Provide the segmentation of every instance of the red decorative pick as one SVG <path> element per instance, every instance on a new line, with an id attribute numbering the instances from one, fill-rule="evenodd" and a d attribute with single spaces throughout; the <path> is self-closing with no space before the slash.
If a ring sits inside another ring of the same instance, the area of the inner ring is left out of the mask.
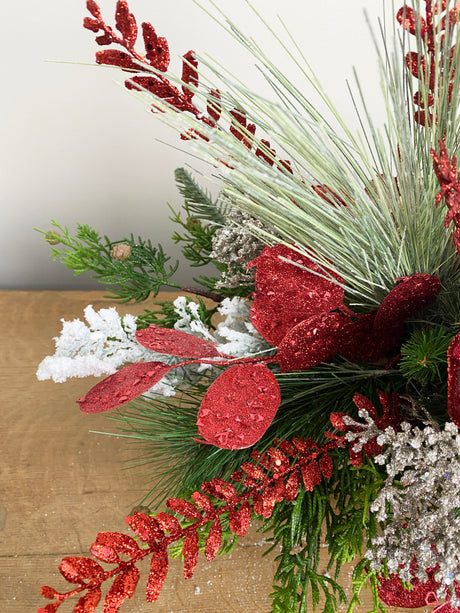
<path id="1" fill-rule="evenodd" d="M 199 409 L 197 422 L 199 434 L 209 443 L 221 448 L 230 449 L 239 449 L 251 446 L 263 435 L 273 420 L 281 400 L 279 386 L 273 373 L 263 364 L 239 364 L 228 369 L 213 382 L 206 393 Z"/>
<path id="2" fill-rule="evenodd" d="M 460 426 L 460 333 L 454 337 L 449 346 L 447 354 L 448 364 L 448 410 L 451 420 L 458 426 Z"/>
<path id="3" fill-rule="evenodd" d="M 151 326 L 147 328 L 136 331 L 136 338 L 139 343 L 148 349 L 162 354 L 173 355 L 179 357 L 195 358 L 218 357 L 220 355 L 213 343 L 184 332 L 172 329 L 155 326 Z"/>
<path id="4" fill-rule="evenodd" d="M 88 413 L 95 413 L 107 411 L 130 401 L 139 396 L 148 390 L 163 378 L 171 369 L 175 367 L 161 362 L 147 362 L 129 365 L 105 379 L 92 388 L 84 397 L 77 400 L 82 411 Z"/>
<path id="5" fill-rule="evenodd" d="M 255 279 L 256 291 L 251 309 L 251 320 L 254 326 L 268 342 L 275 346 L 279 344 L 287 333 L 296 325 L 311 316 L 326 313 L 341 306 L 344 298 L 344 291 L 341 286 L 342 280 L 339 276 L 329 270 L 323 269 L 303 255 L 284 245 L 277 245 L 273 247 L 266 247 L 260 256 L 250 263 L 248 267 L 257 266 Z M 334 281 L 324 277 L 329 275 Z"/>

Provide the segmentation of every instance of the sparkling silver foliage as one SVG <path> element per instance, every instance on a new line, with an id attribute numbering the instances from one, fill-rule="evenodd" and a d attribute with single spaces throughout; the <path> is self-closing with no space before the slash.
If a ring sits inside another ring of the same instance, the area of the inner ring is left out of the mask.
<path id="1" fill-rule="evenodd" d="M 385 561 L 390 573 L 398 572 L 403 581 L 409 581 L 414 575 L 422 581 L 427 581 L 427 570 L 437 567 L 434 577 L 439 582 L 438 597 L 443 598 L 447 587 L 451 592 L 451 604 L 457 607 L 460 603 L 453 589 L 453 581 L 460 582 L 460 519 L 457 515 L 460 508 L 460 435 L 456 426 L 451 422 L 446 423 L 444 429 L 439 429 L 434 423 L 422 428 L 404 422 L 397 433 L 390 427 L 378 435 L 377 441 L 385 450 L 375 458 L 376 463 L 384 464 L 388 475 L 384 485 L 371 507 L 379 521 L 387 522 L 381 534 L 373 539 L 371 548 L 365 555 L 371 560 L 370 565 L 373 570 L 379 570 Z M 367 424 L 363 436 L 369 428 L 375 434 L 376 426 L 366 419 Z M 411 564 L 414 560 L 418 563 L 415 569 Z"/>

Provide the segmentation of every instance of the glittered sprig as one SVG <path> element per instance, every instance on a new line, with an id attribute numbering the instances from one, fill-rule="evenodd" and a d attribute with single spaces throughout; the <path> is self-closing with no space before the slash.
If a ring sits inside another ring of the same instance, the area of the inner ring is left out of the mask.
<path id="1" fill-rule="evenodd" d="M 233 473 L 232 480 L 243 487 L 241 494 L 233 483 L 217 478 L 203 483 L 201 490 L 193 493 L 190 501 L 178 498 L 169 498 L 166 503 L 169 511 L 150 516 L 138 511 L 125 519 L 138 538 L 115 532 L 100 532 L 90 549 L 93 558 L 72 556 L 64 558 L 58 569 L 67 582 L 78 585 L 75 589 L 62 593 L 46 585 L 40 590 L 43 597 L 56 601 L 39 609 L 37 613 L 55 613 L 63 602 L 75 596 L 81 596 L 74 611 L 81 613 L 93 613 L 102 597 L 101 586 L 107 581 L 114 579 L 104 601 L 104 612 L 116 613 L 126 599 L 134 595 L 140 575 L 137 563 L 151 555 L 151 562 L 146 591 L 147 602 L 155 602 L 158 598 L 168 572 L 168 546 L 181 541 L 184 564 L 184 578 L 191 578 L 198 562 L 200 529 L 210 524 L 204 547 L 206 561 L 213 561 L 222 546 L 222 530 L 221 517 L 227 513 L 230 531 L 237 536 L 245 537 L 253 514 L 270 518 L 276 503 L 295 500 L 302 485 L 309 492 L 324 479 L 329 479 L 333 472 L 333 461 L 328 452 L 347 445 L 345 437 L 335 436 L 321 447 L 313 441 L 297 439 L 282 442 L 278 447 L 271 447 L 263 454 L 253 450 L 250 460 L 244 462 L 239 470 Z M 116 565 L 110 570 L 105 570 L 99 562 Z M 182 524 L 177 515 L 184 517 Z M 128 556 L 128 560 L 122 559 L 121 555 Z"/>

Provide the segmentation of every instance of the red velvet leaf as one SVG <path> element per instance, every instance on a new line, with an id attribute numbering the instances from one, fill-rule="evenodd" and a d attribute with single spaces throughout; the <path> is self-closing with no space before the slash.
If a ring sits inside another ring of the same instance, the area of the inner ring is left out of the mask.
<path id="1" fill-rule="evenodd" d="M 175 367 L 161 362 L 143 362 L 129 365 L 97 384 L 82 398 L 77 400 L 82 411 L 88 413 L 94 413 L 103 412 L 109 410 L 126 403 L 141 395 L 152 387 L 162 379 L 171 369 Z"/>
<path id="2" fill-rule="evenodd" d="M 172 537 L 179 536 L 182 530 L 179 520 L 169 513 L 161 512 L 156 515 L 156 519 L 160 525 L 162 529 L 168 531 Z"/>
<path id="3" fill-rule="evenodd" d="M 45 598 L 50 599 L 55 599 L 59 597 L 59 592 L 58 592 L 53 588 L 49 586 L 43 586 L 40 590 L 41 595 Z"/>
<path id="4" fill-rule="evenodd" d="M 131 516 L 126 518 L 125 521 L 129 524 L 131 528 L 139 537 L 143 541 L 152 544 L 156 541 L 164 539 L 164 533 L 156 519 L 141 512 L 136 512 Z"/>
<path id="5" fill-rule="evenodd" d="M 320 483 L 322 478 L 319 463 L 315 460 L 311 460 L 308 462 L 302 462 L 301 466 L 301 470 L 303 482 L 306 490 L 308 491 L 312 491 L 316 485 Z"/>
<path id="6" fill-rule="evenodd" d="M 454 337 L 449 346 L 447 354 L 448 362 L 448 410 L 451 420 L 458 426 L 460 426 L 460 333 Z"/>
<path id="7" fill-rule="evenodd" d="M 202 493 L 197 491 L 192 494 L 191 497 L 194 502 L 197 506 L 203 510 L 208 514 L 213 513 L 215 509 L 213 504 L 209 497 Z"/>
<path id="8" fill-rule="evenodd" d="M 222 112 L 221 98 L 219 90 L 213 88 L 209 93 L 207 104 L 207 111 L 209 116 L 216 124 L 219 120 Z"/>
<path id="9" fill-rule="evenodd" d="M 132 59 L 130 55 L 120 50 L 114 49 L 108 49 L 101 51 L 96 52 L 96 63 L 106 65 L 117 66 L 126 69 L 139 70 L 139 65 L 135 63 Z"/>
<path id="10" fill-rule="evenodd" d="M 300 474 L 298 470 L 294 470 L 289 476 L 285 484 L 285 499 L 288 501 L 293 501 L 297 497 L 298 493 L 301 483 L 301 478 Z"/>
<path id="11" fill-rule="evenodd" d="M 139 343 L 148 349 L 160 353 L 179 357 L 194 358 L 217 357 L 220 355 L 213 343 L 184 332 L 173 329 L 163 328 L 155 326 L 151 326 L 147 328 L 136 331 L 136 338 Z"/>
<path id="12" fill-rule="evenodd" d="M 146 591 L 146 598 L 147 602 L 153 602 L 157 600 L 165 580 L 168 569 L 168 555 L 165 547 L 162 547 L 155 551 L 152 557 L 148 581 Z"/>
<path id="13" fill-rule="evenodd" d="M 134 566 L 130 566 L 125 569 L 122 574 L 118 575 L 115 579 L 110 589 L 105 598 L 103 613 L 117 613 L 124 601 L 128 598 L 132 598 L 135 592 L 140 575 L 139 570 Z"/>
<path id="14" fill-rule="evenodd" d="M 116 27 L 121 34 L 128 47 L 132 48 L 136 41 L 137 37 L 137 24 L 134 15 L 130 13 L 128 5 L 125 0 L 118 0 L 116 7 L 116 18 L 115 23 Z"/>
<path id="15" fill-rule="evenodd" d="M 199 434 L 209 443 L 221 448 L 230 449 L 239 449 L 249 447 L 259 440 L 273 421 L 281 400 L 279 386 L 275 377 L 268 367 L 262 364 L 239 364 L 228 369 L 214 381 L 208 389 L 202 401 L 198 414 L 197 424 Z"/>
<path id="16" fill-rule="evenodd" d="M 328 479 L 332 477 L 333 471 L 333 463 L 331 458 L 329 454 L 327 453 L 323 453 L 319 461 L 319 465 L 324 478 Z"/>
<path id="17" fill-rule="evenodd" d="M 59 566 L 59 570 L 66 580 L 71 583 L 80 583 L 85 580 L 100 577 L 104 574 L 104 569 L 96 562 L 90 558 L 69 556 L 64 558 Z"/>
<path id="18" fill-rule="evenodd" d="M 334 310 L 343 304 L 344 291 L 340 284 L 343 280 L 336 274 L 321 268 L 306 257 L 284 245 L 277 245 L 273 247 L 266 247 L 260 256 L 250 263 L 248 267 L 257 266 L 255 279 L 256 283 L 256 291 L 251 310 L 251 321 L 263 337 L 274 346 L 278 345 L 290 329 L 309 317 Z M 331 279 L 323 278 L 330 274 Z"/>
<path id="19" fill-rule="evenodd" d="M 177 498 L 169 498 L 166 502 L 167 507 L 173 511 L 180 514 L 188 519 L 195 520 L 201 520 L 203 517 L 200 511 L 191 503 L 187 501 Z"/>
<path id="20" fill-rule="evenodd" d="M 149 23 L 142 23 L 142 30 L 147 59 L 153 67 L 165 73 L 169 67 L 170 59 L 169 47 L 166 38 L 158 37 L 153 26 Z"/>
<path id="21" fill-rule="evenodd" d="M 222 544 L 222 526 L 219 518 L 217 517 L 212 524 L 208 535 L 206 539 L 205 550 L 205 557 L 207 561 L 212 561 L 216 556 Z"/>
<path id="22" fill-rule="evenodd" d="M 125 534 L 114 532 L 102 532 L 97 535 L 95 544 L 97 544 L 109 547 L 118 553 L 121 553 L 130 556 L 132 559 L 139 551 L 139 546 L 134 538 Z"/>
<path id="23" fill-rule="evenodd" d="M 344 325 L 350 320 L 343 313 L 332 312 L 312 316 L 298 324 L 288 332 L 279 345 L 277 356 L 282 372 L 297 370 L 306 370 L 329 359 L 339 352 L 345 329 Z"/>
<path id="24" fill-rule="evenodd" d="M 102 15 L 99 7 L 97 3 L 93 0 L 87 0 L 86 6 L 88 11 L 97 19 L 102 19 Z"/>
<path id="25" fill-rule="evenodd" d="M 192 577 L 197 564 L 199 551 L 198 542 L 199 544 L 199 537 L 197 531 L 191 531 L 185 536 L 182 552 L 184 559 L 184 576 L 186 580 Z"/>
<path id="26" fill-rule="evenodd" d="M 193 91 L 188 87 L 186 85 L 190 85 L 196 88 L 199 82 L 198 66 L 198 62 L 195 56 L 195 52 L 190 50 L 183 57 L 182 80 L 185 85 L 181 87 L 185 95 L 190 101 L 194 95 L 194 91 Z"/>
<path id="27" fill-rule="evenodd" d="M 94 613 L 101 598 L 101 590 L 99 587 L 95 587 L 88 590 L 87 594 L 80 598 L 77 604 L 73 609 L 73 613 Z M 112 613 L 112 610 L 109 612 Z"/>
<path id="28" fill-rule="evenodd" d="M 237 535 L 237 536 L 244 537 L 246 534 L 250 525 L 252 514 L 251 506 L 247 501 L 243 501 L 241 505 L 238 510 L 232 509 L 229 513 L 229 525 L 231 532 Z"/>

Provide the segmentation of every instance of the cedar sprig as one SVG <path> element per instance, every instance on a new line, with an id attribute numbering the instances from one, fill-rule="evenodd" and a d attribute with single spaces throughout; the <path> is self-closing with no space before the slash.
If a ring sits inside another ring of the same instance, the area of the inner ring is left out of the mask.
<path id="1" fill-rule="evenodd" d="M 205 546 L 205 557 L 209 562 L 216 557 L 222 545 L 222 531 L 221 516 L 227 514 L 231 532 L 239 537 L 246 534 L 253 514 L 269 519 L 276 504 L 285 500 L 295 500 L 302 486 L 309 492 L 319 485 L 323 478 L 330 478 L 333 471 L 330 451 L 346 445 L 345 437 L 336 436 L 320 448 L 313 441 L 297 439 L 269 449 L 263 454 L 253 450 L 251 460 L 241 463 L 241 469 L 232 475 L 232 480 L 244 485 L 244 491 L 239 493 L 236 486 L 229 481 L 216 478 L 202 484 L 201 490 L 193 493 L 190 501 L 178 498 L 169 498 L 166 503 L 169 510 L 150 516 L 138 511 L 126 519 L 138 540 L 124 534 L 111 532 L 99 533 L 90 549 L 93 558 L 69 556 L 62 560 L 59 570 L 65 579 L 79 587 L 63 594 L 46 585 L 40 590 L 44 597 L 55 601 L 40 609 L 37 613 L 55 613 L 62 603 L 74 596 L 81 596 L 74 611 L 89 613 L 94 611 L 102 596 L 101 586 L 110 579 L 115 579 L 105 598 L 104 609 L 108 613 L 116 613 L 124 601 L 134 595 L 140 575 L 137 563 L 148 556 L 152 557 L 146 592 L 147 602 L 154 602 L 158 598 L 168 571 L 168 546 L 183 539 L 184 578 L 191 578 L 198 562 L 199 548 L 199 530 L 206 525 L 210 525 Z M 116 564 L 111 570 L 105 570 L 96 560 L 108 564 Z M 177 514 L 186 519 L 185 527 L 178 519 Z M 128 556 L 129 560 L 121 559 L 120 554 Z M 145 545 L 139 546 L 138 539 Z"/>

